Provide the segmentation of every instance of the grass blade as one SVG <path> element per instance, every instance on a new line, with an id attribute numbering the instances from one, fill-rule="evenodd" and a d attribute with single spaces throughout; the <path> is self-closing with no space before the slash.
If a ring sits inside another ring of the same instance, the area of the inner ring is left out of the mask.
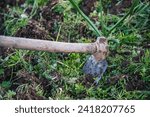
<path id="1" fill-rule="evenodd" d="M 140 0 L 134 0 L 132 5 L 129 11 L 126 15 L 123 16 L 125 17 L 123 17 L 110 29 L 108 33 L 109 34 L 121 23 L 130 15 L 133 13 L 134 9 L 139 1 Z"/>
<path id="2" fill-rule="evenodd" d="M 73 6 L 80 14 L 88 23 L 94 30 L 97 36 L 102 36 L 101 32 L 100 32 L 93 22 L 86 16 L 78 6 L 74 0 L 69 0 L 70 2 Z"/>

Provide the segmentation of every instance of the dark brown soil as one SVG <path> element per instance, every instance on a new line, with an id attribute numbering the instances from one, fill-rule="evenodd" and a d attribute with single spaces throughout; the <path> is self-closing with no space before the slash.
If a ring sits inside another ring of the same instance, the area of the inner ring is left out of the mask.
<path id="1" fill-rule="evenodd" d="M 144 55 L 144 53 L 145 55 L 144 50 L 140 50 L 140 52 L 137 56 L 133 57 L 132 61 L 133 60 L 135 62 L 139 63 L 141 59 Z"/>
<path id="2" fill-rule="evenodd" d="M 132 4 L 132 0 L 123 0 L 119 3 L 118 4 L 118 0 L 111 0 L 109 9 L 109 13 L 114 14 L 119 14 L 125 11 L 125 9 L 130 7 Z M 80 7 L 86 15 L 88 15 L 94 10 L 95 6 L 95 3 L 99 0 L 83 0 L 80 5 Z M 105 8 L 105 5 L 104 7 L 103 5 L 104 9 L 108 9 L 109 8 Z M 106 2 L 104 1 L 103 1 L 104 3 Z"/>
<path id="3" fill-rule="evenodd" d="M 11 48 L 0 47 L 0 56 L 3 58 L 7 57 L 7 56 L 13 52 L 15 51 Z"/>
<path id="4" fill-rule="evenodd" d="M 80 7 L 86 15 L 88 15 L 94 10 L 95 6 L 95 4 L 97 0 L 83 0 L 81 3 Z"/>
<path id="5" fill-rule="evenodd" d="M 150 49 L 150 38 L 148 36 L 146 41 L 145 39 L 142 44 L 139 46 L 143 46 L 143 48 L 145 48 Z"/>
<path id="6" fill-rule="evenodd" d="M 9 11 L 7 7 L 6 8 L 7 5 L 14 6 L 23 4 L 25 1 L 26 0 L 18 0 L 20 1 L 16 0 L 1 0 L 0 3 L 0 35 L 4 35 L 4 25 L 3 27 L 4 21 L 4 13 L 7 13 Z M 13 52 L 13 49 L 9 48 L 0 47 L 0 57 L 1 55 L 3 59 L 4 58 L 8 55 Z"/>
<path id="7" fill-rule="evenodd" d="M 4 8 L 5 7 L 8 5 L 14 6 L 23 4 L 25 1 L 26 0 L 1 0 L 0 3 L 0 7 Z"/>
<path id="8" fill-rule="evenodd" d="M 148 87 L 150 87 L 143 79 L 141 79 L 142 76 L 138 73 L 132 73 L 131 71 L 129 72 L 125 73 L 127 74 L 122 74 L 113 76 L 108 79 L 106 84 L 108 83 L 109 85 L 113 85 L 118 83 L 120 80 L 124 79 L 126 82 L 125 86 L 127 91 L 142 90 L 148 90 Z M 121 69 L 127 69 L 131 64 L 136 63 L 141 63 L 141 60 L 144 55 L 145 54 L 143 49 L 138 49 L 140 48 L 136 49 L 136 51 L 139 51 L 139 54 L 136 56 L 132 58 L 132 62 L 131 63 L 129 59 L 128 58 L 128 57 L 133 55 L 131 55 L 131 52 L 116 53 L 118 52 L 113 53 L 113 51 L 111 51 L 110 56 L 116 57 L 114 55 L 118 54 L 125 57 L 124 60 L 123 62 L 122 60 Z M 112 70 L 114 70 L 109 68 L 108 67 L 107 72 L 108 72 Z"/>
<path id="9" fill-rule="evenodd" d="M 15 97 L 17 100 L 21 100 L 19 99 L 24 100 L 44 100 L 45 98 L 46 97 L 37 95 L 37 93 L 35 89 L 31 86 L 29 85 L 30 86 L 26 85 L 27 88 L 22 92 L 19 90 L 16 95 Z"/>
<path id="10" fill-rule="evenodd" d="M 45 78 L 41 78 L 37 77 L 34 73 L 30 73 L 24 70 L 22 70 L 18 72 L 14 81 L 13 82 L 14 86 L 13 84 L 12 90 L 13 89 L 17 91 L 16 97 L 14 98 L 18 99 L 31 100 L 38 99 L 42 100 L 40 99 L 47 99 L 44 96 L 38 95 L 37 87 L 43 91 L 44 91 L 45 94 L 46 90 L 45 89 L 47 88 L 47 90 L 52 90 L 48 88 L 46 87 L 49 86 L 50 82 L 51 81 L 46 80 Z"/>
<path id="11" fill-rule="evenodd" d="M 55 1 L 51 1 L 45 6 L 43 8 L 37 12 L 36 16 L 34 16 L 32 20 L 29 21 L 27 26 L 22 28 L 17 32 L 16 32 L 15 36 L 30 38 L 41 39 L 46 39 L 50 40 L 50 36 L 51 37 L 55 38 L 57 36 L 57 32 L 55 31 L 55 27 L 53 26 L 59 22 L 63 21 L 63 15 L 53 11 L 52 8 L 52 7 L 58 3 L 58 1 L 57 0 Z M 41 13 L 42 19 L 39 19 L 41 20 L 34 18 Z M 27 14 L 29 14 L 32 9 L 32 8 L 29 7 L 26 11 Z"/>
<path id="12" fill-rule="evenodd" d="M 0 35 L 3 35 L 4 33 L 3 26 L 2 25 L 4 22 L 3 16 L 4 17 L 1 13 L 0 15 L 0 25 L 1 23 L 0 28 Z"/>
<path id="13" fill-rule="evenodd" d="M 41 22 L 44 26 L 46 29 L 47 30 L 50 32 L 51 37 L 56 38 L 57 36 L 58 31 L 57 33 L 56 28 L 57 27 L 55 27 L 58 23 L 63 21 L 63 14 L 61 13 L 56 12 L 51 8 L 54 7 L 58 2 L 58 0 L 54 0 L 56 1 L 51 1 L 44 7 L 43 8 L 41 11 L 41 15 L 43 19 L 42 18 Z"/>
<path id="14" fill-rule="evenodd" d="M 19 37 L 23 37 L 37 39 L 49 39 L 49 34 L 48 30 L 46 30 L 44 26 L 39 22 L 34 20 L 30 20 L 27 25 L 27 26 L 22 28 L 16 32 L 15 36 Z"/>
<path id="15" fill-rule="evenodd" d="M 125 80 L 127 81 L 126 88 L 127 91 L 142 90 L 147 90 L 146 87 L 147 86 L 149 85 L 141 79 L 139 75 L 134 75 L 132 78 L 131 76 Z"/>
<path id="16" fill-rule="evenodd" d="M 128 76 L 123 74 L 119 74 L 121 75 L 118 75 L 111 77 L 107 80 L 107 83 L 113 85 L 119 82 L 120 80 L 128 78 Z"/>
<path id="17" fill-rule="evenodd" d="M 54 7 L 58 2 L 58 0 L 54 0 L 56 1 L 49 2 L 46 6 L 45 5 L 41 11 L 41 14 L 43 18 L 44 19 L 48 21 L 59 21 L 57 22 L 62 21 L 62 17 L 63 19 L 62 14 L 60 14 L 57 12 L 53 11 L 52 7 Z"/>
<path id="18" fill-rule="evenodd" d="M 84 77 L 80 78 L 79 79 L 77 82 L 77 83 L 81 83 L 88 88 L 90 88 L 93 84 L 95 80 L 94 79 L 94 78 L 89 75 L 85 75 Z"/>
<path id="19" fill-rule="evenodd" d="M 119 14 L 125 11 L 125 9 L 130 7 L 132 4 L 132 0 L 121 0 L 123 1 L 118 4 L 117 5 L 118 1 L 118 0 L 112 0 L 111 5 L 110 9 L 109 7 L 109 12 L 112 14 Z"/>

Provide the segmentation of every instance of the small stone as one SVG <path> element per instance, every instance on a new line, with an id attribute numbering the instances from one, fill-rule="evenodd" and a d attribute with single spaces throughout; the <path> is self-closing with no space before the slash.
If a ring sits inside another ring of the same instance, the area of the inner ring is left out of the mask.
<path id="1" fill-rule="evenodd" d="M 21 18 L 26 18 L 24 19 L 28 18 L 27 14 L 21 14 Z"/>

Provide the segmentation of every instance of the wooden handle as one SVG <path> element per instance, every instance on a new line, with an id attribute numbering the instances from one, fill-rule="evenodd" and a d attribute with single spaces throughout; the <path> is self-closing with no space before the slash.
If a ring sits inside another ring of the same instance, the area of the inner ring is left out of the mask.
<path id="1" fill-rule="evenodd" d="M 94 53 L 96 50 L 96 48 L 93 43 L 85 43 L 87 44 L 79 43 L 69 43 L 59 42 L 43 40 L 34 39 L 30 39 L 24 38 L 14 37 L 0 36 L 0 46 L 8 47 L 13 48 L 25 49 L 32 50 L 44 51 L 53 52 L 60 52 L 69 53 L 73 52 L 78 53 Z"/>
<path id="2" fill-rule="evenodd" d="M 0 46 L 5 47 L 15 48 L 24 49 L 32 50 L 45 51 L 52 52 L 56 52 L 73 53 L 71 52 L 78 53 L 89 53 L 106 52 L 107 50 L 107 43 L 102 42 L 98 41 L 97 41 L 94 43 L 71 43 L 59 42 L 51 41 L 36 39 L 31 39 L 16 37 L 0 36 Z"/>

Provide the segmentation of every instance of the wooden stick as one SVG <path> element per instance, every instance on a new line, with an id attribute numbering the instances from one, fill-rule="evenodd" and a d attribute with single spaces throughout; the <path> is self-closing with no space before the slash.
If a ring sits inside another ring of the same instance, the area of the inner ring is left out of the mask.
<path id="1" fill-rule="evenodd" d="M 94 53 L 96 50 L 96 48 L 93 43 L 69 43 L 59 42 L 43 40 L 33 39 L 22 38 L 18 37 L 14 37 L 0 36 L 0 46 L 8 47 L 12 48 L 16 48 L 32 50 L 44 51 L 53 52 L 60 52 L 69 53 L 73 52 L 78 53 Z"/>
<path id="2" fill-rule="evenodd" d="M 48 41 L 44 40 L 30 39 L 15 37 L 0 36 L 0 46 L 8 47 L 12 48 L 16 48 L 32 50 L 44 51 L 53 52 L 63 52 L 68 53 L 73 52 L 90 53 L 94 53 L 96 50 L 96 48 L 93 43 L 66 43 L 62 42 Z"/>
<path id="3" fill-rule="evenodd" d="M 59 42 L 51 41 L 36 39 L 31 39 L 16 37 L 0 36 L 0 46 L 4 47 L 17 48 L 22 49 L 35 50 L 40 51 L 55 52 L 72 53 L 72 52 L 77 53 L 92 53 L 95 57 L 99 59 L 100 58 L 105 58 L 108 50 L 107 49 L 107 44 L 106 39 L 103 39 L 105 38 L 95 41 L 97 42 L 91 43 L 71 43 Z M 102 56 L 104 57 L 101 57 Z"/>

